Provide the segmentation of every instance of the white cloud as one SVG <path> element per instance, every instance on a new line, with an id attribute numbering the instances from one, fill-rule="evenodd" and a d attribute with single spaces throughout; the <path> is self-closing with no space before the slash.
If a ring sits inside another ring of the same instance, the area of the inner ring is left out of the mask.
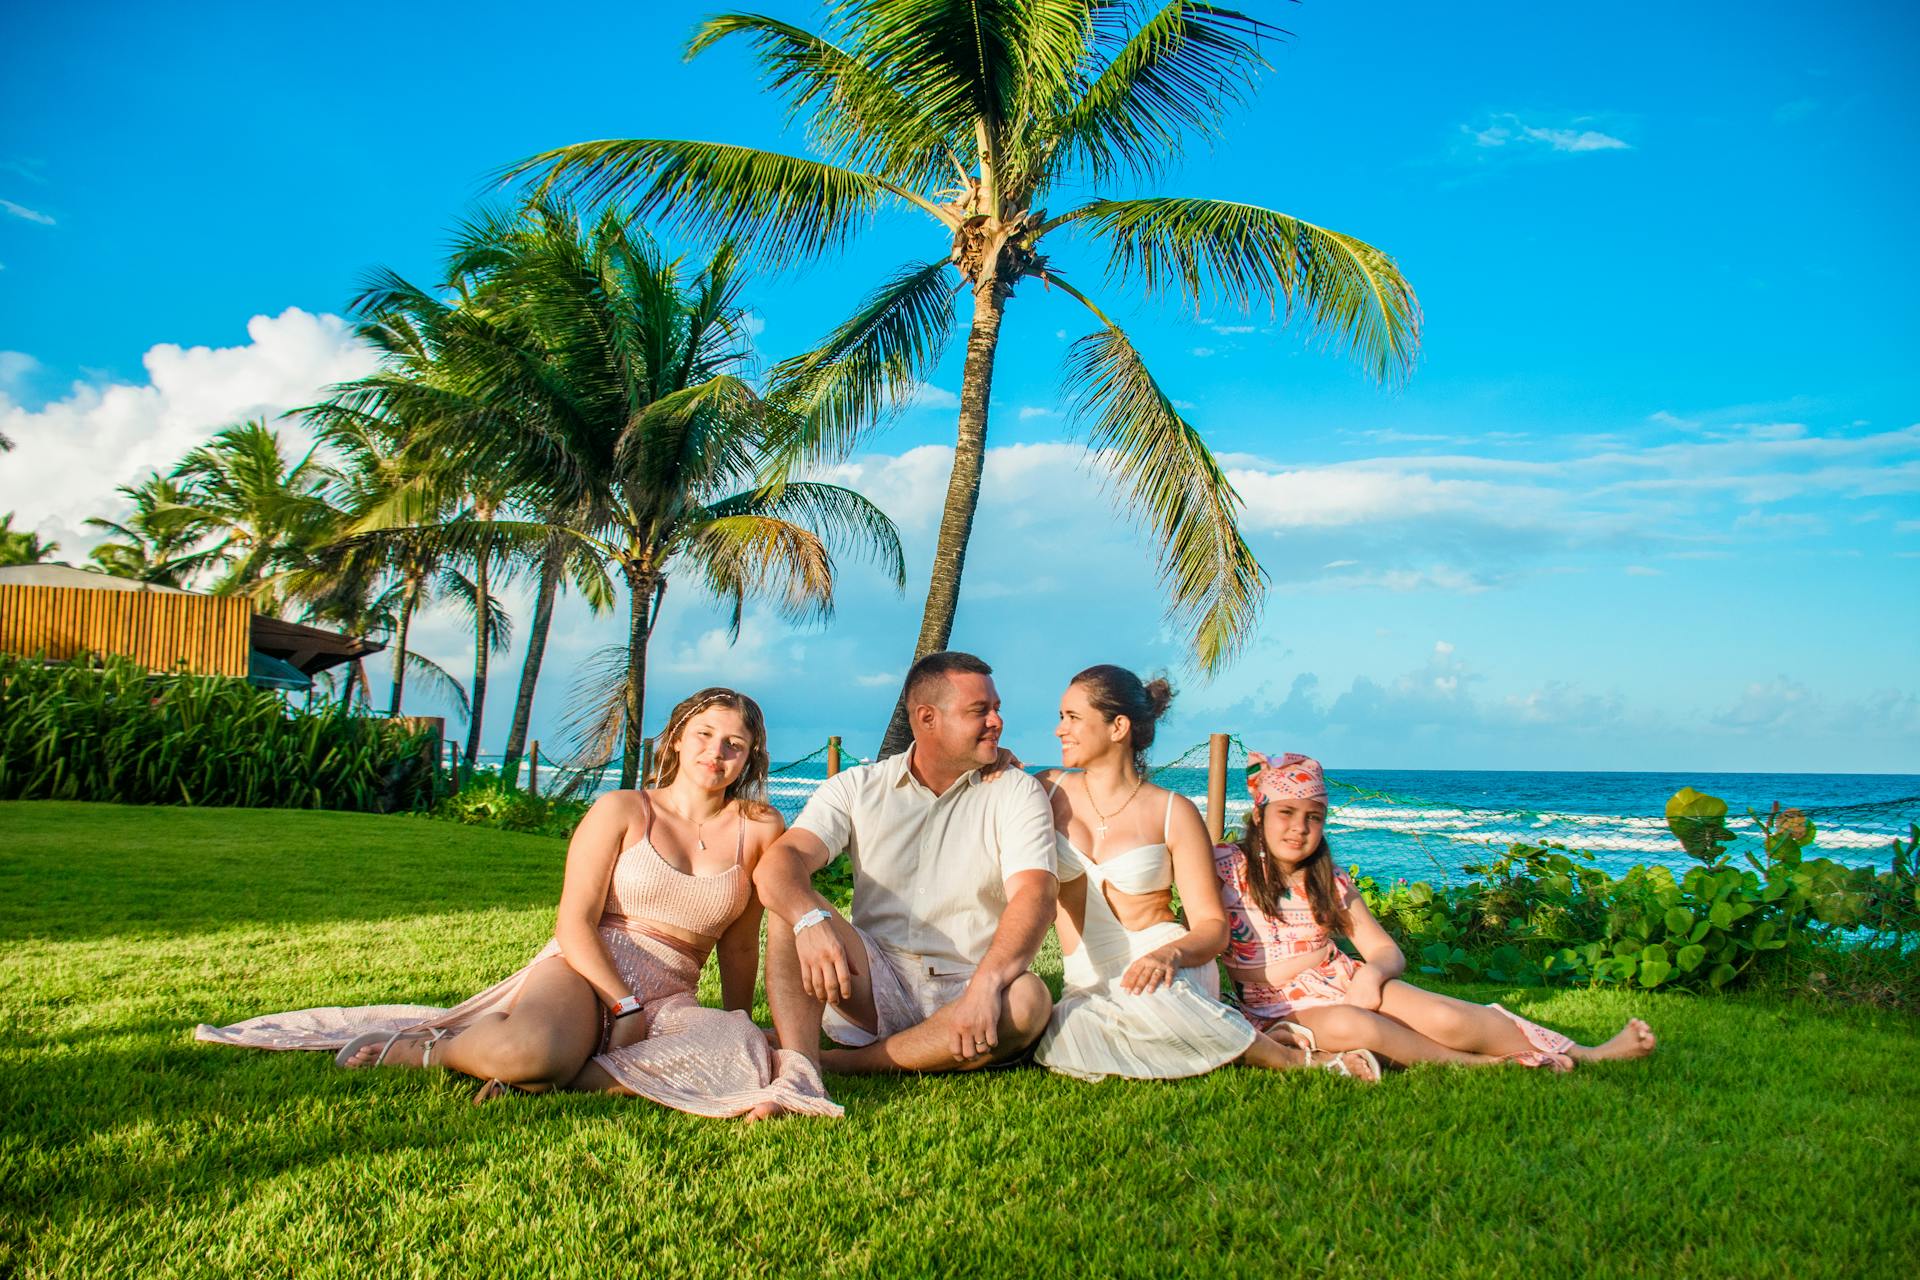
<path id="1" fill-rule="evenodd" d="M 56 225 L 56 220 L 51 216 L 39 211 L 5 199 L 0 199 L 0 209 L 14 217 L 38 224 L 50 226 Z"/>
<path id="2" fill-rule="evenodd" d="M 1224 335 L 1239 335 L 1250 334 L 1256 332 L 1256 326 L 1248 324 L 1241 324 L 1237 325 L 1215 325 L 1209 326 L 1214 333 Z"/>
<path id="3" fill-rule="evenodd" d="M 1624 572 L 1631 576 L 1662 576 L 1662 571 L 1656 568 L 1638 564 L 1625 565 Z"/>
<path id="4" fill-rule="evenodd" d="M 1493 113 L 1478 124 L 1461 124 L 1460 133 L 1473 150 L 1483 152 L 1505 149 L 1528 152 L 1577 154 L 1632 149 L 1632 144 L 1621 138 L 1589 126 L 1593 117 L 1578 117 L 1566 122 L 1551 124 L 1529 123 L 1514 113 Z"/>
<path id="5" fill-rule="evenodd" d="M 1332 570 L 1356 566 L 1360 562 L 1350 559 L 1338 559 L 1329 562 L 1322 566 L 1324 570 Z"/>
<path id="6" fill-rule="evenodd" d="M 911 401 L 912 407 L 920 409 L 956 409 L 960 403 L 958 395 L 951 391 L 926 383 L 919 383 Z"/>
<path id="7" fill-rule="evenodd" d="M 876 672 L 854 676 L 854 684 L 863 687 L 890 687 L 898 684 L 902 678 L 901 674 L 896 672 Z"/>
<path id="8" fill-rule="evenodd" d="M 1198 346 L 1191 349 L 1191 354 L 1196 357 L 1203 358 L 1211 357 L 1216 354 L 1215 349 L 1202 346 Z"/>
<path id="9" fill-rule="evenodd" d="M 144 384 L 75 384 L 64 397 L 31 411 L 0 394 L 0 431 L 17 446 L 0 469 L 0 510 L 15 509 L 22 527 L 46 528 L 71 551 L 98 539 L 83 523 L 86 517 L 117 512 L 116 487 L 173 464 L 217 430 L 253 417 L 272 418 L 320 399 L 331 384 L 366 375 L 376 367 L 373 353 L 354 338 L 345 320 L 291 308 L 277 316 L 256 316 L 247 323 L 248 343 L 224 349 L 157 344 L 143 358 L 148 377 Z M 305 446 L 305 433 L 290 420 L 280 424 L 290 441 Z"/>
<path id="10" fill-rule="evenodd" d="M 1020 407 L 1017 415 L 1020 421 L 1058 417 L 1058 410 L 1049 407 L 1029 405 Z"/>
<path id="11" fill-rule="evenodd" d="M 40 367 L 39 362 L 28 353 L 0 350 L 0 408 L 4 408 L 4 400 L 17 398 L 20 388 L 28 376 Z"/>

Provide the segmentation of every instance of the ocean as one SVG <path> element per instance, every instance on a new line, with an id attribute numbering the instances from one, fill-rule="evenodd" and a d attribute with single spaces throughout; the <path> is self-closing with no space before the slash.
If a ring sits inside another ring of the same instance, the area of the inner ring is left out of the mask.
<path id="1" fill-rule="evenodd" d="M 1775 802 L 1804 811 L 1819 827 L 1813 852 L 1852 865 L 1889 865 L 1891 841 L 1920 819 L 1920 775 L 1758 774 L 1392 770 L 1334 770 L 1329 773 L 1332 794 L 1327 831 L 1336 859 L 1384 881 L 1403 878 L 1439 883 L 1465 880 L 1464 866 L 1511 842 L 1559 842 L 1591 853 L 1593 866 L 1617 875 L 1636 863 L 1658 863 L 1681 870 L 1693 864 L 1667 829 L 1663 814 L 1668 797 L 1685 785 L 1719 797 L 1730 805 L 1729 826 L 1742 837 L 1730 849 L 1738 865 L 1741 853 L 1759 851 L 1749 810 L 1765 816 Z M 772 803 L 791 820 L 826 776 L 823 762 L 812 758 L 774 773 L 768 786 Z M 1153 780 L 1193 799 L 1205 811 L 1206 769 L 1169 766 L 1156 771 Z M 1234 766 L 1228 776 L 1228 826 L 1236 827 L 1248 808 L 1242 770 Z"/>

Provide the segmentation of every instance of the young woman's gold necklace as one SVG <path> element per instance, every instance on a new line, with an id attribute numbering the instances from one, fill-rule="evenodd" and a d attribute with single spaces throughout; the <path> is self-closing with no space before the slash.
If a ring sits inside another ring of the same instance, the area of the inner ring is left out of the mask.
<path id="1" fill-rule="evenodd" d="M 679 813 L 656 800 L 656 806 L 664 809 L 683 822 L 691 823 L 696 826 L 697 851 L 706 851 L 707 845 L 704 836 L 704 826 L 724 815 L 731 802 L 723 804 L 721 808 L 704 820 L 698 821 Z"/>
<path id="2" fill-rule="evenodd" d="M 1107 834 L 1110 819 L 1117 817 L 1129 806 L 1144 784 L 1145 777 L 1138 778 L 1124 801 L 1110 814 L 1102 813 L 1095 799 L 1087 776 L 1083 772 L 1082 779 L 1089 803 L 1099 820 L 1096 830 L 1096 839 Z"/>

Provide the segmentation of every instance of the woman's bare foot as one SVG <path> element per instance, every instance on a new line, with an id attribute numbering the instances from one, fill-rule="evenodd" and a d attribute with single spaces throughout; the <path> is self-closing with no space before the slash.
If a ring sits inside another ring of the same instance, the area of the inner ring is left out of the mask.
<path id="1" fill-rule="evenodd" d="M 359 1069 L 377 1065 L 420 1068 L 426 1059 L 428 1049 L 441 1039 L 442 1033 L 431 1029 L 402 1032 L 389 1046 L 387 1034 L 379 1034 L 357 1037 L 358 1043 L 352 1052 L 336 1059 L 339 1065 L 349 1069 Z"/>
<path id="2" fill-rule="evenodd" d="M 1575 1046 L 1568 1055 L 1581 1062 L 1592 1062 L 1636 1059 L 1650 1055 L 1657 1047 L 1657 1040 L 1647 1023 L 1638 1018 L 1631 1018 L 1614 1037 L 1595 1047 Z"/>
<path id="3" fill-rule="evenodd" d="M 748 1124 L 786 1114 L 784 1110 L 777 1102 L 765 1101 L 755 1106 L 741 1118 Z"/>

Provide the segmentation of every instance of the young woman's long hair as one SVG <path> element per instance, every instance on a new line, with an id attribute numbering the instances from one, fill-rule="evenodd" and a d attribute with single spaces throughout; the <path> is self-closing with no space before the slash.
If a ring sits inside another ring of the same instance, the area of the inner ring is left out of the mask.
<path id="1" fill-rule="evenodd" d="M 725 707 L 741 714 L 749 737 L 746 766 L 724 793 L 727 801 L 740 799 L 743 811 L 751 817 L 763 816 L 770 808 L 766 799 L 766 784 L 770 769 L 766 727 L 762 711 L 751 697 L 726 687 L 709 687 L 693 694 L 674 707 L 665 729 L 655 741 L 650 785 L 661 788 L 670 785 L 677 776 L 680 763 L 677 741 L 687 722 L 693 715 L 715 707 Z"/>
<path id="2" fill-rule="evenodd" d="M 1244 854 L 1248 885 L 1260 910 L 1271 919 L 1278 919 L 1281 898 L 1286 888 L 1286 878 L 1279 860 L 1266 853 L 1262 824 L 1264 803 L 1249 812 L 1240 844 Z M 1348 936 L 1349 922 L 1335 879 L 1335 869 L 1324 830 L 1318 848 L 1304 863 L 1308 902 L 1314 919 L 1320 926 L 1342 937 Z"/>

